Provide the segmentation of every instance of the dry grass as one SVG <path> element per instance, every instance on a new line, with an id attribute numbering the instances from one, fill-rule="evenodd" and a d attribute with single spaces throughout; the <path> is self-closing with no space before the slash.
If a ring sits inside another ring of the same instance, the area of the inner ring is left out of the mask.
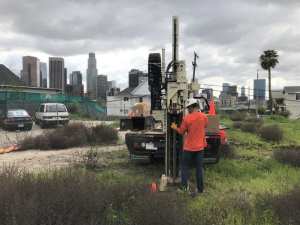
<path id="1" fill-rule="evenodd" d="M 58 128 L 52 131 L 47 132 L 44 134 L 34 137 L 27 137 L 20 142 L 21 150 L 34 149 L 46 150 L 53 149 L 63 149 L 82 146 L 91 145 L 114 144 L 118 141 L 118 131 L 110 126 L 104 125 L 98 125 L 94 127 L 90 128 L 80 123 L 74 123 L 61 128 Z"/>

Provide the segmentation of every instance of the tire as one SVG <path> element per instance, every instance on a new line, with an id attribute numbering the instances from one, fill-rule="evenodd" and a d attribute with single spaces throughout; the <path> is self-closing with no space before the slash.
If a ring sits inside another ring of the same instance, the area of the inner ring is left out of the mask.
<path id="1" fill-rule="evenodd" d="M 31 126 L 24 128 L 25 131 L 29 131 L 32 130 L 32 126 Z"/>
<path id="2" fill-rule="evenodd" d="M 46 124 L 42 121 L 41 122 L 40 120 L 39 125 L 41 129 L 45 129 L 46 128 Z"/>

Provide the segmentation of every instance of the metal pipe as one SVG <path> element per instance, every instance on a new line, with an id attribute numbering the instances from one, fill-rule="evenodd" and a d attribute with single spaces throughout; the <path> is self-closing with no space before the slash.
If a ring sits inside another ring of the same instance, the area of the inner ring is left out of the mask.
<path id="1" fill-rule="evenodd" d="M 175 16 L 173 18 L 173 36 L 172 41 L 173 39 L 172 48 L 173 46 L 172 56 L 172 60 L 174 64 L 173 65 L 173 77 L 176 81 L 177 77 L 177 67 L 179 59 L 178 53 L 179 49 L 178 38 L 179 40 L 179 23 L 178 18 L 179 17 Z"/>

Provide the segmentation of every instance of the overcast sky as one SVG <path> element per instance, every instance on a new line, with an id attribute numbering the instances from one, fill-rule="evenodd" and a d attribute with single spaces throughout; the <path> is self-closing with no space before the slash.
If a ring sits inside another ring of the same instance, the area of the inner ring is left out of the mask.
<path id="1" fill-rule="evenodd" d="M 194 50 L 198 53 L 199 57 L 197 76 L 201 83 L 218 85 L 224 82 L 241 85 L 252 86 L 252 79 L 256 77 L 257 68 L 261 77 L 266 77 L 266 72 L 259 67 L 258 59 L 263 50 L 274 49 L 279 51 L 280 63 L 274 70 L 273 84 L 276 89 L 286 85 L 300 85 L 300 29 L 300 0 L 294 0 L 167 0 L 163 1 L 151 0 L 144 1 L 136 0 L 84 0 L 0 0 L 0 62 L 6 65 L 15 72 L 19 74 L 21 69 L 21 56 L 26 55 L 33 55 L 48 63 L 48 56 L 61 56 L 65 58 L 67 68 L 69 73 L 74 70 L 79 70 L 86 74 L 88 52 L 96 52 L 98 70 L 100 74 L 107 74 L 109 78 L 116 80 L 124 88 L 127 83 L 128 72 L 132 67 L 147 71 L 147 59 L 149 52 L 158 51 L 162 48 L 166 48 L 168 57 L 170 59 L 171 33 L 171 20 L 173 15 L 179 16 L 180 22 L 180 58 L 186 60 L 189 75 L 192 71 L 191 64 Z"/>

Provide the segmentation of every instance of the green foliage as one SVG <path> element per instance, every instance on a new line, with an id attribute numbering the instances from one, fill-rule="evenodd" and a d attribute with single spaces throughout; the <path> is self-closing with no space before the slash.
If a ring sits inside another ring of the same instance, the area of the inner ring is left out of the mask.
<path id="1" fill-rule="evenodd" d="M 237 111 L 235 112 L 230 115 L 230 119 L 233 121 L 243 121 L 245 119 L 246 115 L 247 114 L 243 113 Z"/>
<path id="2" fill-rule="evenodd" d="M 289 117 L 291 113 L 288 111 L 282 111 L 284 112 L 279 112 L 279 116 L 280 115 L 286 118 L 290 118 Z"/>
<path id="3" fill-rule="evenodd" d="M 266 109 L 263 107 L 259 107 L 258 110 L 258 114 L 260 115 L 264 115 L 266 113 Z"/>
<path id="4" fill-rule="evenodd" d="M 245 132 L 254 133 L 258 132 L 257 131 L 257 124 L 252 122 L 243 122 L 241 125 L 241 130 Z"/>
<path id="5" fill-rule="evenodd" d="M 260 57 L 260 61 L 261 67 L 265 70 L 269 70 L 271 68 L 275 68 L 275 66 L 279 63 L 278 58 L 279 57 L 277 51 L 275 50 L 266 50 Z"/>
<path id="6" fill-rule="evenodd" d="M 232 127 L 236 129 L 240 129 L 242 127 L 243 123 L 240 121 L 235 121 L 234 123 L 233 121 Z"/>
<path id="7" fill-rule="evenodd" d="M 268 141 L 280 142 L 283 138 L 283 131 L 278 125 L 274 124 L 272 125 L 268 125 L 261 127 L 259 131 L 259 135 L 264 139 Z"/>

